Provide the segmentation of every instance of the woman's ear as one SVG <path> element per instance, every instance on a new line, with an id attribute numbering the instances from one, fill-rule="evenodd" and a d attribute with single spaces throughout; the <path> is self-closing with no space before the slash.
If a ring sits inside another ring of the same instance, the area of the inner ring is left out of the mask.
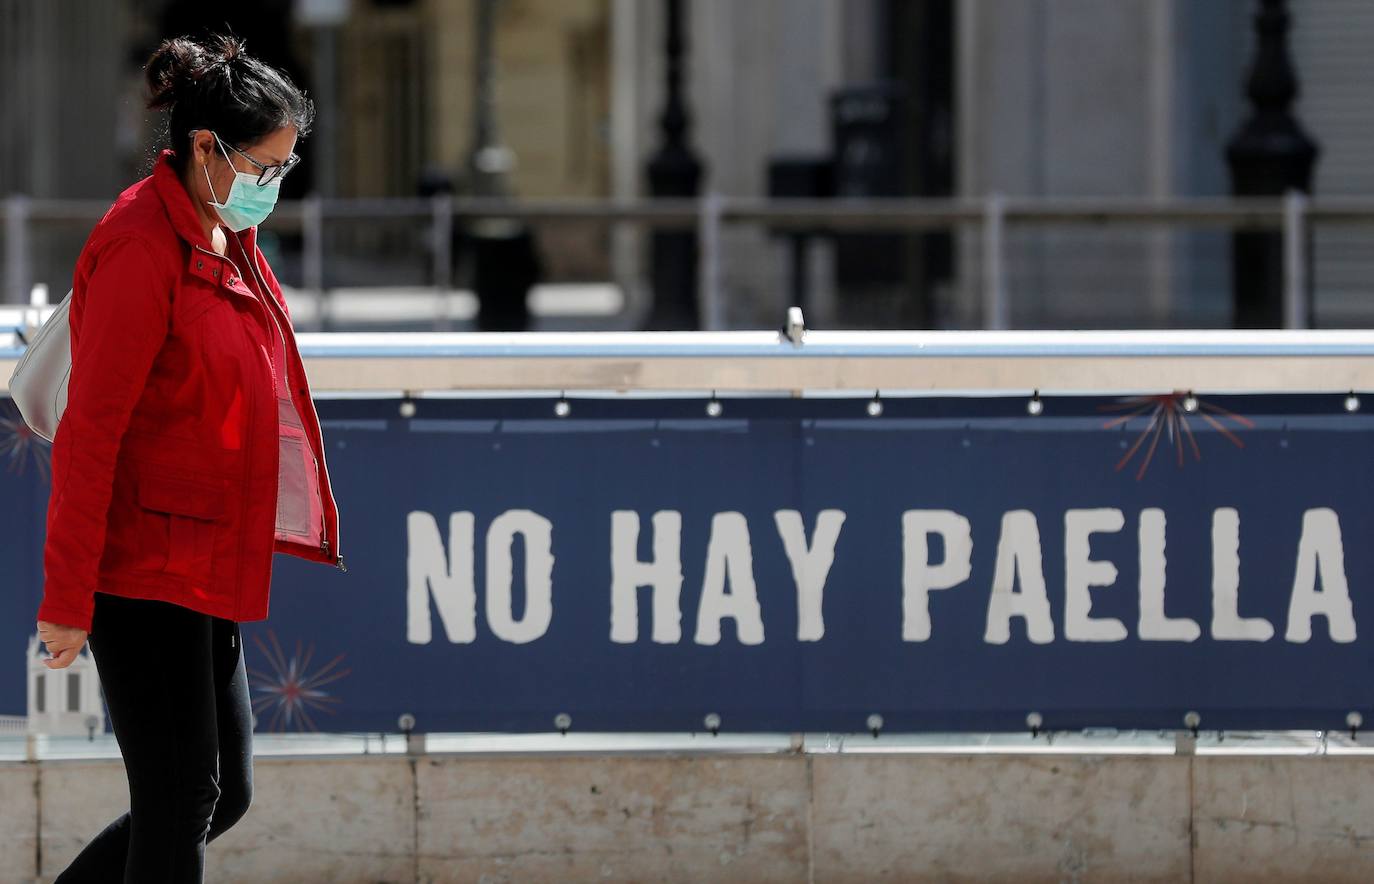
<path id="1" fill-rule="evenodd" d="M 192 150 L 191 161 L 198 166 L 206 166 L 213 151 L 214 145 L 214 138 L 209 129 L 197 129 L 194 134 L 192 140 Z"/>

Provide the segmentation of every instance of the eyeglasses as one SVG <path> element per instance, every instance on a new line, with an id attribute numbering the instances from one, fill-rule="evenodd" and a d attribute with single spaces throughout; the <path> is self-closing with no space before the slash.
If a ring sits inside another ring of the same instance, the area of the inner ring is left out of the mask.
<path id="1" fill-rule="evenodd" d="M 259 170 L 257 182 L 258 186 L 265 186 L 278 179 L 284 178 L 287 173 L 299 163 L 301 158 L 293 152 L 289 156 L 285 162 L 271 165 L 261 163 L 246 153 L 224 142 L 214 131 L 210 130 L 212 134 L 220 145 L 241 156 Z M 198 130 L 191 130 L 193 135 Z"/>
<path id="2" fill-rule="evenodd" d="M 258 186 L 265 186 L 275 180 L 282 178 L 299 163 L 300 157 L 292 152 L 284 163 L 268 165 L 261 163 L 246 153 L 230 145 L 225 144 L 213 130 L 212 131 L 218 142 L 242 157 L 258 169 L 260 173 L 257 182 Z"/>

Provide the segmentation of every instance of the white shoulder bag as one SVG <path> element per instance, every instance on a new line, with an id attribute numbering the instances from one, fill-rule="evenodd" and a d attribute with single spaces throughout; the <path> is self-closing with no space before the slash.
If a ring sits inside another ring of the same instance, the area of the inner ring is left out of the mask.
<path id="1" fill-rule="evenodd" d="M 65 298 L 36 332 L 16 366 L 9 381 L 9 392 L 25 421 L 34 433 L 50 442 L 54 439 L 58 424 L 67 404 L 69 378 L 71 369 L 70 336 L 68 316 L 72 293 L 70 289 Z"/>

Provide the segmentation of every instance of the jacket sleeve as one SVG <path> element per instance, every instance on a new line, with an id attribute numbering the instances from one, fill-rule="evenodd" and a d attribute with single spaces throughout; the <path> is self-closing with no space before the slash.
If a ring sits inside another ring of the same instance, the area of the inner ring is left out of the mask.
<path id="1" fill-rule="evenodd" d="M 137 237 L 124 236 L 100 246 L 84 286 L 74 295 L 70 309 L 72 360 L 67 404 L 57 427 L 52 448 L 52 491 L 49 501 L 44 557 L 44 588 L 37 619 L 91 630 L 94 590 L 105 537 L 116 459 L 133 410 L 142 395 L 150 369 L 169 332 L 171 280 L 161 271 L 149 246 Z"/>

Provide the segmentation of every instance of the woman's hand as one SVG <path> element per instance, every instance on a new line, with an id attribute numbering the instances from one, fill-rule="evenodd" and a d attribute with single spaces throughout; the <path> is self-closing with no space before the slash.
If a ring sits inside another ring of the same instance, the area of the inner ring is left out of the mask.
<path id="1" fill-rule="evenodd" d="M 39 620 L 37 624 L 40 639 L 46 647 L 50 655 L 42 661 L 49 669 L 59 669 L 67 667 L 74 661 L 87 639 L 88 635 L 87 631 L 76 627 L 62 625 Z"/>

